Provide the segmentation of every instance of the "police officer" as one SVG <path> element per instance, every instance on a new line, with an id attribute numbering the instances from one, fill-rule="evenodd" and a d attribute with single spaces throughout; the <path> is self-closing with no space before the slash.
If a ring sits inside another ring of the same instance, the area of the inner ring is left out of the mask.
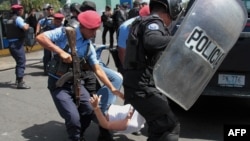
<path id="1" fill-rule="evenodd" d="M 8 38 L 8 40 L 10 44 L 9 49 L 12 56 L 15 59 L 16 63 L 16 70 L 15 68 L 16 79 L 17 89 L 30 89 L 31 87 L 26 85 L 24 81 L 23 80 L 25 68 L 26 60 L 25 52 L 24 47 L 24 38 L 25 32 L 23 31 L 27 31 L 29 29 L 29 25 L 26 23 L 25 23 L 23 18 L 22 17 L 24 10 L 23 11 L 23 6 L 17 4 L 11 6 L 11 9 L 13 13 L 13 24 L 18 28 L 17 30 L 13 29 L 8 29 L 10 30 L 6 32 L 10 32 L 17 32 L 19 32 L 15 34 L 22 34 L 23 36 L 23 38 L 18 38 L 12 37 L 14 38 Z"/>
<path id="2" fill-rule="evenodd" d="M 124 85 L 125 99 L 145 118 L 148 125 L 148 141 L 178 141 L 180 128 L 180 125 L 178 120 L 172 111 L 169 105 L 167 97 L 163 94 L 157 89 L 156 89 L 153 77 L 153 67 L 163 51 L 167 46 L 171 38 L 170 34 L 166 26 L 169 26 L 173 20 L 177 17 L 181 10 L 178 0 L 151 0 L 149 5 L 150 7 L 150 13 L 152 18 L 147 17 L 145 24 L 142 24 L 140 29 L 137 31 L 138 35 L 138 46 L 129 45 L 130 37 L 128 38 L 125 57 L 124 64 L 125 69 L 124 78 Z M 130 60 L 131 54 L 127 55 L 128 52 L 134 52 L 138 56 L 138 60 Z M 133 32 L 131 30 L 130 34 Z M 130 27 L 133 28 L 133 25 Z"/>
<path id="3" fill-rule="evenodd" d="M 38 21 L 38 23 L 36 27 L 36 35 L 37 35 L 45 31 L 51 30 L 55 28 L 55 27 L 52 20 L 53 20 L 54 10 L 53 6 L 50 4 L 45 4 L 44 8 L 45 14 L 46 16 Z M 47 71 L 46 69 L 47 63 L 51 60 L 52 56 L 52 53 L 49 51 L 45 49 L 44 50 L 43 61 L 44 75 L 47 75 Z"/>
<path id="4" fill-rule="evenodd" d="M 85 0 L 82 2 L 82 4 L 80 8 L 81 11 L 83 12 L 87 10 L 91 10 L 96 11 L 96 5 L 93 1 Z"/>
<path id="5" fill-rule="evenodd" d="M 59 113 L 65 121 L 65 123 L 69 137 L 73 141 L 78 141 L 82 140 L 80 135 L 89 125 L 92 119 L 93 114 L 93 110 L 89 102 L 90 96 L 88 92 L 85 87 L 81 86 L 80 91 L 81 94 L 80 99 L 80 106 L 78 107 L 74 104 L 72 90 L 71 88 L 73 84 L 70 82 L 65 83 L 62 87 L 55 88 L 55 84 L 57 80 L 55 77 L 49 76 L 48 84 L 48 88 L 50 92 Z M 122 95 L 111 83 L 99 65 L 99 61 L 97 59 L 95 50 L 89 39 L 96 35 L 96 30 L 100 27 L 101 23 L 101 19 L 97 12 L 93 11 L 85 11 L 78 15 L 78 19 L 80 23 L 79 27 L 76 28 L 76 47 L 77 53 L 80 58 L 84 57 L 86 53 L 87 55 L 86 59 L 90 65 L 92 69 L 101 81 L 107 86 L 108 86 L 112 93 L 119 96 Z M 58 54 L 62 60 L 66 63 L 72 63 L 72 59 L 71 55 L 63 50 L 66 46 L 67 38 L 65 31 L 63 27 L 48 31 L 41 34 L 36 37 L 37 41 L 44 47 Z M 89 49 L 87 48 L 90 44 Z"/>
<path id="6" fill-rule="evenodd" d="M 70 6 L 70 11 L 72 14 L 71 18 L 73 18 L 77 19 L 78 14 L 82 11 L 80 11 L 80 6 L 82 6 L 78 3 L 72 3 Z"/>
<path id="7" fill-rule="evenodd" d="M 96 6 L 95 2 L 87 0 L 84 0 L 81 5 L 80 8 L 81 12 L 88 11 L 86 10 L 91 10 L 96 11 Z M 95 43 L 95 40 L 96 36 L 95 36 L 90 40 L 94 43 Z"/>
<path id="8" fill-rule="evenodd" d="M 117 46 L 117 48 L 119 60 L 118 70 L 122 75 L 123 73 L 123 67 L 125 55 L 126 49 L 126 43 L 130 29 L 130 27 L 133 21 L 137 18 L 139 17 L 133 17 L 135 18 L 131 18 L 122 23 L 119 28 L 118 31 L 119 35 L 118 33 Z M 144 6 L 144 7 L 140 9 L 139 14 L 139 15 L 143 17 L 144 16 L 148 16 L 150 13 L 149 6 Z"/>

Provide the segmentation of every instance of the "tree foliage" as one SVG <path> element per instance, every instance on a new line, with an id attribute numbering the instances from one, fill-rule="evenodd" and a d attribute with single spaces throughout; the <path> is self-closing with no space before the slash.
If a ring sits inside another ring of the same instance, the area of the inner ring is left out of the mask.
<path id="1" fill-rule="evenodd" d="M 61 3 L 57 0 L 21 0 L 21 5 L 24 6 L 26 12 L 30 11 L 30 9 L 34 8 L 39 11 L 42 10 L 43 6 L 48 3 L 53 5 L 55 10 L 55 11 L 59 10 L 59 9 L 61 5 Z M 10 4 L 11 6 L 10 0 L 1 0 L 0 3 L 0 10 L 10 10 Z"/>
<path id="2" fill-rule="evenodd" d="M 9 10 L 10 8 L 10 1 L 8 0 L 2 0 L 0 4 L 0 10 Z"/>
<path id="3" fill-rule="evenodd" d="M 59 10 L 60 6 L 60 2 L 57 0 L 22 0 L 22 4 L 25 8 L 26 11 L 28 11 L 33 8 L 34 8 L 40 11 L 41 9 L 42 11 L 43 6 L 48 3 L 53 5 L 55 10 L 55 11 Z"/>

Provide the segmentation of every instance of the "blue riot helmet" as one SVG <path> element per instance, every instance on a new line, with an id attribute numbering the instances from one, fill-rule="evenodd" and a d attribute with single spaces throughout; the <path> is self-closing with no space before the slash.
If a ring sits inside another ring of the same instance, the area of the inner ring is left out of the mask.
<path id="1" fill-rule="evenodd" d="M 150 5 L 150 9 L 152 9 L 152 5 L 155 3 L 160 3 L 164 5 L 165 5 L 165 6 L 167 9 L 172 20 L 176 20 L 176 19 L 181 12 L 182 11 L 182 7 L 181 5 L 182 1 L 180 0 L 150 0 L 149 7 Z"/>

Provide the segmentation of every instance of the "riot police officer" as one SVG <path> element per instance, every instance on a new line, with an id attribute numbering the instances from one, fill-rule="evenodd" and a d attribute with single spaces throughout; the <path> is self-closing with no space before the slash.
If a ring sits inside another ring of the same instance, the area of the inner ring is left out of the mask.
<path id="1" fill-rule="evenodd" d="M 178 16 L 181 11 L 180 4 L 178 0 L 150 0 L 150 9 L 151 15 L 146 18 L 144 24 L 140 25 L 140 27 L 137 31 L 133 30 L 135 25 L 136 24 L 132 24 L 131 29 L 127 42 L 124 64 L 125 73 L 124 74 L 124 83 L 125 100 L 133 105 L 134 108 L 145 118 L 149 128 L 148 133 L 148 141 L 178 141 L 180 128 L 180 125 L 178 120 L 172 111 L 169 105 L 167 97 L 163 94 L 155 87 L 155 83 L 153 77 L 153 69 L 156 62 L 165 48 L 166 48 L 171 39 L 170 34 L 166 26 L 169 26 L 174 19 Z M 139 37 L 133 40 L 132 38 L 135 32 Z M 137 20 L 143 20 L 141 17 Z"/>
<path id="2" fill-rule="evenodd" d="M 6 35 L 10 44 L 9 48 L 10 52 L 10 53 L 15 60 L 16 62 L 16 70 L 15 68 L 16 79 L 17 89 L 30 89 L 30 87 L 26 85 L 24 81 L 23 80 L 25 68 L 26 59 L 24 47 L 24 42 L 25 30 L 26 32 L 29 28 L 29 26 L 28 24 L 24 22 L 24 20 L 21 16 L 23 15 L 24 9 L 23 11 L 23 6 L 17 4 L 11 6 L 11 9 L 13 13 L 12 20 L 14 25 L 12 29 L 7 27 L 7 31 Z"/>
<path id="3" fill-rule="evenodd" d="M 72 3 L 70 6 L 70 11 L 72 14 L 71 18 L 73 18 L 77 19 L 78 14 L 81 12 L 80 7 L 81 5 L 78 3 Z"/>

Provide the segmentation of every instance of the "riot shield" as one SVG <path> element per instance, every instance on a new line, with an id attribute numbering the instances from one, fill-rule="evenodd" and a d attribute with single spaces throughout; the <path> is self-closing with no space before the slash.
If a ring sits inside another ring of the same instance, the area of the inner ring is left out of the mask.
<path id="1" fill-rule="evenodd" d="M 241 0 L 196 0 L 184 19 L 171 41 L 154 67 L 153 77 L 157 88 L 169 98 L 186 110 L 188 110 L 195 102 L 201 94 L 215 72 L 237 40 L 246 23 L 247 17 L 246 9 L 243 5 Z"/>

